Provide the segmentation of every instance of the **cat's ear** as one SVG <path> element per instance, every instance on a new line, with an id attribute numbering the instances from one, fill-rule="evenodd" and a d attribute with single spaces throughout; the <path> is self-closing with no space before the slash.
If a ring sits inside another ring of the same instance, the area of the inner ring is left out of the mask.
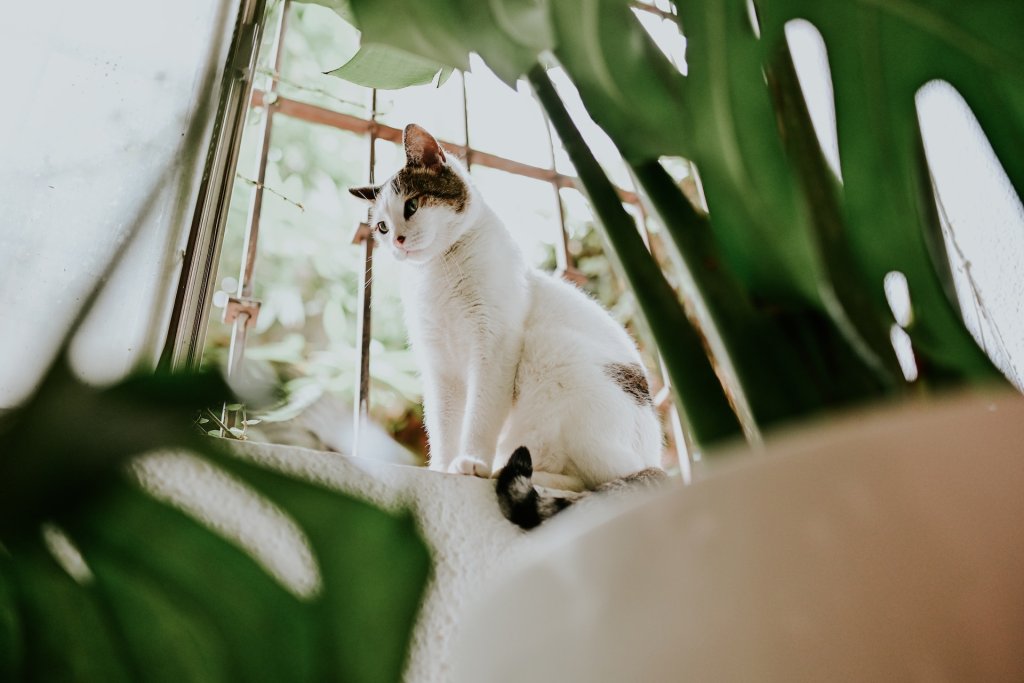
<path id="1" fill-rule="evenodd" d="M 431 134 L 421 127 L 415 124 L 408 124 L 404 130 L 403 139 L 406 155 L 406 165 L 424 167 L 431 169 L 437 169 L 444 165 L 446 161 L 445 153 L 438 142 Z"/>
<path id="2" fill-rule="evenodd" d="M 372 202 L 374 202 L 382 186 L 365 186 L 361 187 L 349 188 L 349 192 L 354 196 Z"/>

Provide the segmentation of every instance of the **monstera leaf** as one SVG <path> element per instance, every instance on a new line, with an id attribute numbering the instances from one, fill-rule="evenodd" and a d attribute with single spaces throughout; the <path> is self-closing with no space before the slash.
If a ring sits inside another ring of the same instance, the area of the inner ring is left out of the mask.
<path id="1" fill-rule="evenodd" d="M 227 397 L 226 387 L 215 376 L 141 375 L 108 390 L 79 383 L 61 364 L 56 366 L 30 401 L 0 423 L 0 676 L 5 680 L 74 681 L 309 681 L 338 680 L 380 683 L 401 681 L 410 635 L 429 570 L 429 556 L 409 514 L 392 515 L 370 505 L 235 457 L 191 427 L 194 408 Z M 288 517 L 309 543 L 319 583 L 300 591 L 274 576 L 234 541 L 148 493 L 121 465 L 140 452 L 167 447 L 185 448 L 204 458 L 204 471 L 219 472 Z M 46 542 L 56 531 L 81 554 L 76 567 Z"/>
<path id="2" fill-rule="evenodd" d="M 350 4 L 363 41 L 388 45 L 439 63 L 464 70 L 469 68 L 469 52 L 478 52 L 494 72 L 507 83 L 512 84 L 533 65 L 540 50 L 550 47 L 545 18 L 547 3 L 534 0 L 520 0 L 512 2 L 465 0 L 408 3 L 401 0 L 352 0 Z"/>
<path id="3" fill-rule="evenodd" d="M 934 78 L 946 79 L 960 91 L 974 111 L 1018 193 L 1024 185 L 1024 163 L 1017 152 L 1024 138 L 1024 45 L 1020 39 L 1020 27 L 1024 25 L 1024 4 L 997 0 L 963 3 L 946 0 L 904 0 L 888 3 L 859 0 L 823 4 L 796 0 L 765 0 L 761 6 L 767 50 L 775 50 L 784 40 L 785 21 L 798 18 L 809 20 L 822 34 L 827 48 L 834 89 L 843 184 L 842 201 L 849 247 L 875 299 L 882 300 L 881 282 L 886 273 L 897 270 L 907 275 L 914 311 L 914 322 L 909 332 L 923 359 L 959 377 L 991 378 L 993 368 L 964 329 L 943 273 L 947 268 L 937 227 L 930 178 L 923 162 L 914 97 L 920 87 Z"/>
<path id="4" fill-rule="evenodd" d="M 552 4 L 551 12 L 556 39 L 555 55 L 571 76 L 591 116 L 614 140 L 626 159 L 635 162 L 671 155 L 691 158 L 695 139 L 686 132 L 692 128 L 692 112 L 688 102 L 687 81 L 655 45 L 631 11 L 628 3 L 617 0 L 563 0 Z"/>
<path id="5" fill-rule="evenodd" d="M 314 4 L 322 6 L 332 10 L 347 22 L 354 23 L 355 19 L 349 0 L 301 0 L 306 4 Z"/>
<path id="6" fill-rule="evenodd" d="M 343 65 L 326 73 L 362 86 L 388 90 L 431 83 L 438 74 L 438 87 L 444 83 L 453 72 L 452 67 L 446 67 L 393 47 L 364 42 L 354 56 Z"/>
<path id="7" fill-rule="evenodd" d="M 621 268 L 634 291 L 647 324 L 658 345 L 672 380 L 678 407 L 696 440 L 705 444 L 737 436 L 742 427 L 757 429 L 736 416 L 731 409 L 704 348 L 703 340 L 688 320 L 679 300 L 638 233 L 635 221 L 622 206 L 614 187 L 605 175 L 577 129 L 544 69 L 538 66 L 530 74 L 530 81 L 538 98 L 544 106 L 580 177 L 582 189 L 587 193 L 608 242 L 613 247 Z"/>

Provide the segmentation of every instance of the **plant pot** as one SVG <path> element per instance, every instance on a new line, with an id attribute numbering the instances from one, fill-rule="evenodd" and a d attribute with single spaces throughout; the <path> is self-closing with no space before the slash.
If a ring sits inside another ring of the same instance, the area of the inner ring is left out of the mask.
<path id="1" fill-rule="evenodd" d="M 695 485 L 618 505 L 615 514 L 567 514 L 543 527 L 525 562 L 506 575 L 463 624 L 455 681 L 589 681 L 1000 680 L 1024 679 L 1024 403 L 1019 395 L 967 395 L 926 404 L 879 409 L 769 437 L 764 456 L 739 458 Z"/>

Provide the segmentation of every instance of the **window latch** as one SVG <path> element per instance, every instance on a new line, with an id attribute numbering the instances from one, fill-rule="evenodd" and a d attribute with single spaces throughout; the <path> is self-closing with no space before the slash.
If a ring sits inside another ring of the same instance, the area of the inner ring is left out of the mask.
<path id="1" fill-rule="evenodd" d="M 245 328 L 253 327 L 257 321 L 261 305 L 259 300 L 247 297 L 240 297 L 230 296 L 224 309 L 223 321 L 229 324 L 234 322 L 241 315 L 246 315 Z"/>

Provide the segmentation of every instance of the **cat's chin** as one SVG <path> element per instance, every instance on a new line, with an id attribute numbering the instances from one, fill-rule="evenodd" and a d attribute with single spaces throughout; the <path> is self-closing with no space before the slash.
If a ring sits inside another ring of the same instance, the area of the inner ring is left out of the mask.
<path id="1" fill-rule="evenodd" d="M 425 263 L 431 260 L 434 254 L 431 249 L 427 248 L 426 249 L 400 250 L 393 251 L 393 255 L 398 262 L 403 262 L 417 265 Z"/>

